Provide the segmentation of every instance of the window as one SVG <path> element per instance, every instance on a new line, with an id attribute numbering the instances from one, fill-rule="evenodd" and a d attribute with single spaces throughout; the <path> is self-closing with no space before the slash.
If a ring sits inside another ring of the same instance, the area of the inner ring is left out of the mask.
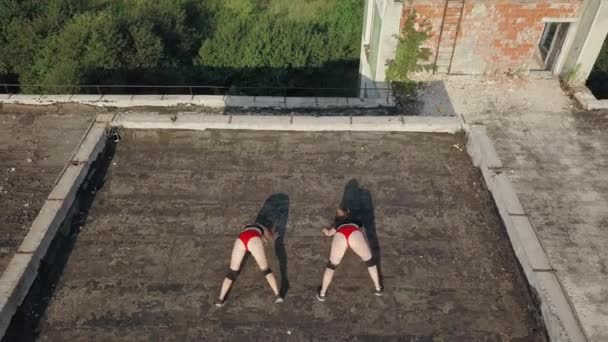
<path id="1" fill-rule="evenodd" d="M 556 64 L 562 50 L 570 25 L 568 22 L 547 22 L 544 29 L 538 44 L 538 51 L 540 58 L 540 62 L 542 69 L 546 70 L 553 71 L 556 66 Z"/>
<path id="2" fill-rule="evenodd" d="M 541 39 L 539 46 L 542 58 L 545 60 L 551 48 L 552 43 L 559 25 L 559 23 L 546 23 Z"/>

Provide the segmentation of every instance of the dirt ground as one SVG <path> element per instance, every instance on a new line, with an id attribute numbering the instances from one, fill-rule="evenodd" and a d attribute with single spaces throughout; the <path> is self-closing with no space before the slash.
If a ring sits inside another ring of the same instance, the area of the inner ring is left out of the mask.
<path id="1" fill-rule="evenodd" d="M 35 114 L 5 114 L 0 114 L 0 272 L 3 271 L 21 242 L 50 192 L 55 181 L 84 135 L 94 117 L 90 114 L 67 114 L 63 115 L 43 113 Z"/>
<path id="2" fill-rule="evenodd" d="M 418 341 L 544 341 L 527 289 L 491 199 L 464 149 L 464 135 L 373 133 L 281 133 L 226 131 L 185 132 L 124 131 L 102 189 L 97 193 L 40 325 L 39 340 L 161 341 L 210 340 L 324 341 L 383 340 Z M 328 302 L 320 303 L 313 298 L 328 256 L 330 242 L 319 230 L 330 222 L 333 209 L 342 203 L 350 208 L 363 222 L 369 241 L 380 260 L 386 291 L 382 298 L 374 297 L 365 266 L 351 253 L 347 254 L 328 293 Z M 272 304 L 272 294 L 252 260 L 246 261 L 225 308 L 213 307 L 239 227 L 260 213 L 271 215 L 281 236 L 266 252 L 287 296 L 282 305 Z"/>

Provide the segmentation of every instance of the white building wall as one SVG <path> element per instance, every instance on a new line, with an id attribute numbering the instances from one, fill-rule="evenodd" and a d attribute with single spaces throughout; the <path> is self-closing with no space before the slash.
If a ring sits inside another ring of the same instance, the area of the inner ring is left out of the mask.
<path id="1" fill-rule="evenodd" d="M 397 35 L 399 34 L 402 8 L 403 2 L 394 0 L 366 0 L 366 14 L 364 18 L 364 29 L 362 35 L 360 66 L 360 85 L 361 89 L 360 94 L 361 97 L 386 97 L 388 90 L 388 85 L 386 81 L 386 77 L 387 61 L 394 58 L 395 50 L 397 43 Z M 381 20 L 380 31 L 377 42 L 375 42 L 373 33 L 375 20 Z M 377 44 L 378 58 L 374 60 L 371 55 L 376 52 L 371 48 Z"/>
<path id="2" fill-rule="evenodd" d="M 586 0 L 582 8 L 582 11 L 577 24 L 575 37 L 565 60 L 562 70 L 562 74 L 567 74 L 574 70 L 576 78 L 571 82 L 576 83 L 584 83 L 587 79 L 593 67 L 608 33 L 608 0 Z"/>

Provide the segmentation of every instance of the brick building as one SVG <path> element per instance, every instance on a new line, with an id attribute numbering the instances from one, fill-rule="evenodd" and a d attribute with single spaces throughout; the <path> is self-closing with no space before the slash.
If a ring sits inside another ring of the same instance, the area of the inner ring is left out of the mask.
<path id="1" fill-rule="evenodd" d="M 549 75 L 560 75 L 574 70 L 579 83 L 586 81 L 608 32 L 608 0 L 413 0 L 409 1 L 389 0 L 366 0 L 365 18 L 362 43 L 361 68 L 361 84 L 363 88 L 385 85 L 386 60 L 392 58 L 396 44 L 395 36 L 404 23 L 413 7 L 421 18 L 428 19 L 432 27 L 432 34 L 426 44 L 433 54 L 430 62 L 435 65 L 435 72 L 447 74 L 538 73 Z"/>
<path id="2" fill-rule="evenodd" d="M 572 24 L 576 19 L 583 1 L 578 0 L 459 0 L 413 0 L 412 5 L 421 16 L 430 20 L 433 28 L 432 35 L 428 42 L 428 46 L 433 52 L 433 59 L 437 73 L 468 74 L 476 74 L 514 72 L 526 73 L 531 70 L 559 70 L 563 64 L 564 55 L 560 53 L 564 46 L 573 35 Z M 403 9 L 405 19 L 411 6 L 405 5 Z"/>

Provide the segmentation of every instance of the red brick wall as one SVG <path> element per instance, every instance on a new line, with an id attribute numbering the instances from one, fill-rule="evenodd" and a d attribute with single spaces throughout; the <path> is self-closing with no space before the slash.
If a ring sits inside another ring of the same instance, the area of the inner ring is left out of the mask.
<path id="1" fill-rule="evenodd" d="M 430 48 L 434 56 L 437 48 L 439 36 L 439 30 L 440 30 L 443 18 L 443 14 L 445 7 L 445 0 L 414 0 L 413 6 L 421 18 L 428 19 L 432 27 L 431 35 L 424 47 Z M 410 8 L 406 2 L 403 7 L 401 26 L 402 27 L 409 14 Z"/>
<path id="2" fill-rule="evenodd" d="M 527 71 L 532 63 L 537 44 L 544 27 L 543 18 L 576 18 L 583 0 L 466 0 L 452 64 L 452 73 L 479 74 L 522 70 Z M 428 40 L 428 45 L 434 52 L 437 46 L 445 4 L 445 0 L 413 0 L 413 6 L 421 16 L 426 17 L 433 23 L 433 36 Z M 409 7 L 406 3 L 404 7 L 404 17 Z"/>

